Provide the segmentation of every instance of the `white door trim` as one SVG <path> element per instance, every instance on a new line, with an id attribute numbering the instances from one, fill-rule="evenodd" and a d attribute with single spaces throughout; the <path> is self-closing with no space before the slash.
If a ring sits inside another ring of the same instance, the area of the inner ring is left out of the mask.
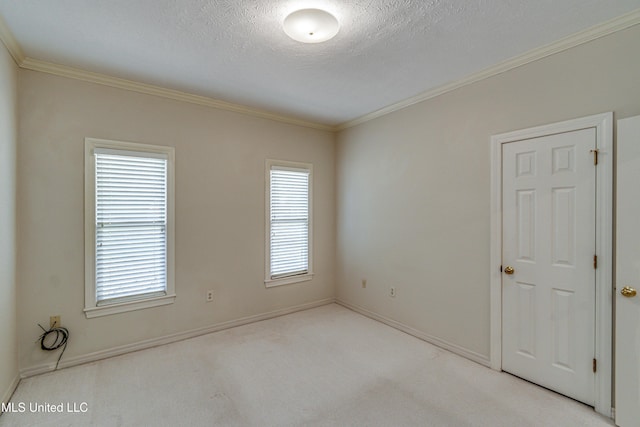
<path id="1" fill-rule="evenodd" d="M 598 164 L 596 184 L 597 197 L 596 204 L 596 248 L 598 259 L 598 267 L 596 271 L 595 356 L 598 362 L 598 367 L 595 379 L 595 410 L 599 413 L 611 418 L 612 370 L 612 241 L 613 227 L 612 223 L 613 163 L 613 112 L 600 114 L 537 127 L 491 136 L 491 218 L 490 315 L 490 359 L 491 369 L 502 370 L 502 279 L 500 269 L 502 258 L 502 144 L 520 140 L 590 128 L 596 128 L 596 146 L 598 150 Z"/>

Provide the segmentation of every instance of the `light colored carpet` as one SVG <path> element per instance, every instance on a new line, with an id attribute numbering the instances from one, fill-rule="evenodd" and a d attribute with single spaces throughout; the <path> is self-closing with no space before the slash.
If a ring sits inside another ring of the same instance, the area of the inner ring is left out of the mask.
<path id="1" fill-rule="evenodd" d="M 0 426 L 355 426 L 611 426 L 611 422 L 584 405 L 506 374 L 493 371 L 337 305 L 333 304 L 184 341 L 71 368 L 23 380 L 13 397 L 12 402 L 87 403 L 86 413 L 17 413 L 5 413 L 0 419 Z"/>

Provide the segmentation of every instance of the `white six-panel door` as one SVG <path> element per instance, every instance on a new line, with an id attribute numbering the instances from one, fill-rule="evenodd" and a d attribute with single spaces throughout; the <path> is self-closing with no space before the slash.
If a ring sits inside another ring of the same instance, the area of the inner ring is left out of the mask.
<path id="1" fill-rule="evenodd" d="M 593 127 L 579 130 L 506 143 L 502 145 L 502 235 L 503 239 L 502 312 L 502 369 L 521 377 L 593 406 L 595 397 L 593 365 L 595 338 L 595 281 L 594 258 L 595 253 L 596 169 L 592 150 L 596 148 L 596 132 Z"/>
<path id="2" fill-rule="evenodd" d="M 640 294 L 640 230 L 640 116 L 618 121 L 617 174 L 617 192 L 616 297 L 616 359 L 615 390 L 616 424 L 623 427 L 640 427 Z"/>

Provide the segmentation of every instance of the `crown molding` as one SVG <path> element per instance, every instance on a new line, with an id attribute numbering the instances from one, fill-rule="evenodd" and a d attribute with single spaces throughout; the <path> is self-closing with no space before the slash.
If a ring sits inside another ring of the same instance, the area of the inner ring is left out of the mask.
<path id="1" fill-rule="evenodd" d="M 252 116 L 295 125 L 327 131 L 335 131 L 334 127 L 322 124 L 273 113 L 267 111 L 227 102 L 212 98 L 134 81 L 92 72 L 26 57 L 20 64 L 21 68 L 42 72 L 112 87 L 171 99 L 239 113 Z"/>
<path id="2" fill-rule="evenodd" d="M 538 48 L 529 51 L 523 54 L 504 61 L 466 77 L 434 88 L 415 96 L 383 108 L 342 124 L 335 126 L 334 130 L 339 131 L 347 129 L 413 105 L 436 97 L 459 88 L 491 77 L 569 49 L 591 41 L 628 28 L 640 24 L 640 8 L 629 13 L 605 22 Z"/>
<path id="3" fill-rule="evenodd" d="M 17 65 L 19 66 L 24 61 L 25 57 L 22 50 L 17 42 L 14 37 L 12 33 L 4 20 L 0 14 L 0 39 L 7 49 Z"/>
<path id="4" fill-rule="evenodd" d="M 1 15 L 0 16 L 0 40 L 4 44 L 17 65 L 21 68 L 42 72 L 131 91 L 152 95 L 233 112 L 299 126 L 327 131 L 336 131 L 335 126 L 323 124 L 274 113 L 265 110 L 257 109 L 208 97 L 166 88 L 79 69 L 31 58 L 25 56 L 21 48 Z"/>
<path id="5" fill-rule="evenodd" d="M 88 71 L 26 57 L 4 21 L 0 15 L 0 38 L 17 64 L 22 68 L 132 91 L 220 109 L 294 125 L 334 132 L 344 130 L 441 95 L 465 86 L 491 77 L 574 47 L 625 29 L 640 24 L 640 8 L 629 13 L 564 38 L 544 46 L 534 49 L 458 80 L 441 85 L 417 95 L 362 116 L 335 126 L 308 121 L 203 96 Z"/>
<path id="6" fill-rule="evenodd" d="M 25 56 L 21 48 L 1 15 L 0 16 L 0 40 L 6 47 L 15 62 L 20 68 L 42 72 L 112 87 L 171 99 L 233 112 L 284 123 L 331 132 L 337 131 L 335 126 L 310 121 L 224 101 L 209 97 L 189 93 L 176 90 L 88 71 L 36 59 Z"/>

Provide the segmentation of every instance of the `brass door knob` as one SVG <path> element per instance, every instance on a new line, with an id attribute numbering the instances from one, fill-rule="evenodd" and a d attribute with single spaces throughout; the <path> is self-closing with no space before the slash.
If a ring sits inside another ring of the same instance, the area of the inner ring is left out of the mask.
<path id="1" fill-rule="evenodd" d="M 508 266 L 504 268 L 504 273 L 510 275 L 514 274 L 515 269 L 513 267 L 509 266 Z"/>
<path id="2" fill-rule="evenodd" d="M 628 286 L 624 286 L 621 291 L 621 294 L 626 297 L 635 297 L 637 294 L 637 290 Z"/>

